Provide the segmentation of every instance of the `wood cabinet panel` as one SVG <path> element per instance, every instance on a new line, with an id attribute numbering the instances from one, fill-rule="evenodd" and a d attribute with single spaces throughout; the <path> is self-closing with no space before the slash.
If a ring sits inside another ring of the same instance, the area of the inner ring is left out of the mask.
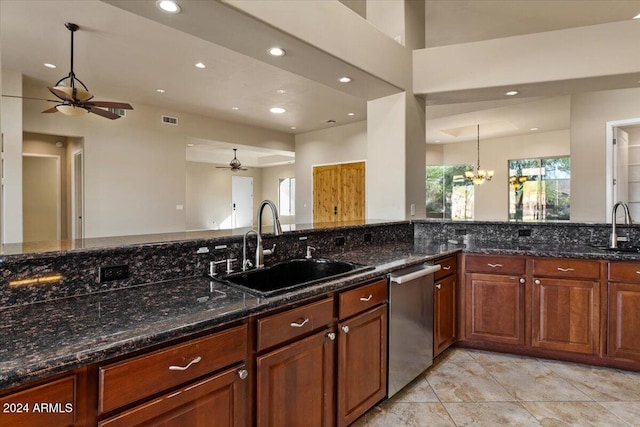
<path id="1" fill-rule="evenodd" d="M 525 345 L 525 328 L 524 315 L 525 311 L 524 286 L 520 282 L 520 278 L 514 276 L 467 273 L 465 279 L 465 287 L 466 301 L 465 305 L 466 327 L 466 335 L 467 339 L 509 344 Z"/>
<path id="2" fill-rule="evenodd" d="M 365 285 L 349 291 L 344 292 L 339 295 L 339 318 L 342 319 L 346 318 L 375 306 L 386 302 L 388 297 L 388 284 L 386 280 L 382 280 L 369 285 Z"/>
<path id="3" fill-rule="evenodd" d="M 260 319 L 258 319 L 257 326 L 257 351 L 261 351 L 271 347 L 309 333 L 319 328 L 324 327 L 334 320 L 334 307 L 333 298 L 329 297 L 317 302 L 311 303 Z"/>
<path id="4" fill-rule="evenodd" d="M 183 343 L 161 350 L 99 368 L 99 394 L 98 409 L 101 414 L 171 388 L 245 360 L 247 356 L 247 325 L 241 325 L 212 335 Z"/>
<path id="5" fill-rule="evenodd" d="M 335 401 L 334 380 L 335 342 L 326 335 L 334 332 L 330 329 L 326 329 L 311 336 L 268 353 L 257 358 L 257 385 L 256 392 L 257 414 L 257 425 L 274 427 L 281 426 L 332 426 L 335 422 Z"/>
<path id="6" fill-rule="evenodd" d="M 243 427 L 248 425 L 248 394 L 249 380 L 242 371 L 246 368 L 242 365 L 190 385 L 129 410 L 99 423 L 98 427 L 135 427 L 140 426 L 151 427 L 162 426 L 167 427 L 171 426 L 180 427 L 186 426 L 193 427 L 225 426 L 232 427 Z"/>
<path id="7" fill-rule="evenodd" d="M 340 323 L 338 331 L 338 347 L 339 351 L 338 360 L 338 426 L 347 426 L 387 395 L 387 305 L 385 304 Z"/>
<path id="8" fill-rule="evenodd" d="M 521 257 L 507 256 L 479 255 L 466 255 L 465 260 L 465 264 L 466 272 L 473 272 L 493 274 L 500 274 L 525 275 L 525 258 Z"/>
<path id="9" fill-rule="evenodd" d="M 457 325 L 456 318 L 456 290 L 457 276 L 453 275 L 440 280 L 435 283 L 434 292 L 434 357 L 439 354 L 455 342 Z"/>
<path id="10" fill-rule="evenodd" d="M 608 291 L 609 300 L 608 339 L 608 344 L 607 355 L 611 357 L 621 358 L 636 361 L 640 361 L 640 284 L 618 283 L 610 283 Z"/>
<path id="11" fill-rule="evenodd" d="M 609 265 L 609 281 L 616 281 L 630 283 L 640 283 L 640 263 L 634 262 L 611 262 Z"/>
<path id="12" fill-rule="evenodd" d="M 533 287 L 532 314 L 532 346 L 542 348 L 591 354 L 597 354 L 599 350 L 600 324 L 599 283 L 593 281 L 550 278 L 535 278 Z"/>
<path id="13" fill-rule="evenodd" d="M 561 278 L 563 277 L 581 279 L 598 279 L 600 276 L 600 262 L 592 260 L 566 259 L 554 258 L 553 259 L 543 258 L 533 258 L 533 273 L 534 277 L 556 277 Z"/>
<path id="14" fill-rule="evenodd" d="M 441 279 L 450 275 L 457 273 L 457 256 L 452 256 L 438 261 L 437 262 L 441 267 L 441 269 L 435 272 L 434 279 L 436 282 Z"/>
<path id="15" fill-rule="evenodd" d="M 78 376 L 73 374 L 56 380 L 5 396 L 0 398 L 0 424 L 9 427 L 60 427 L 75 426 L 79 420 L 77 413 L 79 409 L 77 396 Z"/>

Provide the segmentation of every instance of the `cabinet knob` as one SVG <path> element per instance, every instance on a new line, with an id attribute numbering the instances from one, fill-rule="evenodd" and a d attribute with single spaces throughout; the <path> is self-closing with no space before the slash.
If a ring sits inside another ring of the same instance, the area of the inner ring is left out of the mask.
<path id="1" fill-rule="evenodd" d="M 520 278 L 519 281 L 519 283 L 524 284 L 526 282 L 525 278 Z"/>
<path id="2" fill-rule="evenodd" d="M 534 282 L 536 285 L 540 285 L 540 283 L 541 283 L 539 279 L 535 279 L 537 280 L 534 280 Z"/>
<path id="3" fill-rule="evenodd" d="M 436 284 L 435 287 L 437 289 L 441 289 L 441 284 Z"/>
<path id="4" fill-rule="evenodd" d="M 291 323 L 290 325 L 291 327 L 300 328 L 304 326 L 305 324 L 309 322 L 309 318 L 306 318 L 300 321 Z"/>
<path id="5" fill-rule="evenodd" d="M 342 328 L 341 328 L 344 333 L 348 333 L 350 329 L 349 328 L 349 327 L 345 325 L 346 326 L 342 326 Z"/>
<path id="6" fill-rule="evenodd" d="M 245 369 L 240 369 L 239 371 L 238 369 L 238 374 L 239 378 L 243 380 L 247 378 L 248 376 L 248 371 Z"/>
<path id="7" fill-rule="evenodd" d="M 332 341 L 334 341 L 336 337 L 336 334 L 333 332 L 331 332 L 327 334 L 327 337 Z"/>

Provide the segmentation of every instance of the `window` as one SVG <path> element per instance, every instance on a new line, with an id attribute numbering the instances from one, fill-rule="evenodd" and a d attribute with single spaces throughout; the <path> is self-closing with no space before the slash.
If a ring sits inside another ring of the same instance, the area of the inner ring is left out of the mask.
<path id="1" fill-rule="evenodd" d="M 509 219 L 516 221 L 537 221 L 570 220 L 570 157 L 562 157 L 514 160 L 509 160 Z"/>
<path id="2" fill-rule="evenodd" d="M 295 178 L 279 178 L 279 215 L 295 215 Z"/>
<path id="3" fill-rule="evenodd" d="M 464 172 L 472 168 L 472 165 L 461 165 L 426 166 L 426 209 L 428 218 L 436 218 L 458 220 L 464 220 L 473 219 L 474 203 L 474 185 L 464 179 Z"/>

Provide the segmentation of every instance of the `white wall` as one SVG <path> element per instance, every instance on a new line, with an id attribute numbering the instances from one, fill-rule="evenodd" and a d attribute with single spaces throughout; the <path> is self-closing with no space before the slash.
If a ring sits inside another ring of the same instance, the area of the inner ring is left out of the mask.
<path id="1" fill-rule="evenodd" d="M 297 224 L 311 223 L 313 219 L 313 181 L 312 176 L 313 166 L 367 160 L 367 121 L 362 121 L 355 123 L 317 131 L 300 134 L 296 135 L 295 140 L 296 161 L 295 166 L 296 188 L 296 220 Z M 366 198 L 368 203 L 369 191 L 367 190 Z"/>
<path id="2" fill-rule="evenodd" d="M 475 209 L 474 220 L 487 221 L 508 221 L 508 160 L 528 158 L 570 155 L 570 130 L 565 130 L 550 132 L 538 133 L 502 138 L 480 140 L 480 152 L 481 168 L 486 169 L 493 169 L 496 173 L 491 181 L 475 187 L 474 200 Z M 428 146 L 427 153 L 427 164 L 431 165 L 442 164 L 476 164 L 477 160 L 476 141 L 473 142 Z M 571 209 L 573 213 L 574 169 L 573 152 L 571 152 L 572 182 L 572 202 Z"/>
<path id="3" fill-rule="evenodd" d="M 136 104 L 133 111 L 127 112 L 127 116 L 113 121 L 89 114 L 81 117 L 67 117 L 61 114 L 40 114 L 47 105 L 40 102 L 24 102 L 24 130 L 31 132 L 79 137 L 84 137 L 85 163 L 85 237 L 97 237 L 182 231 L 186 229 L 185 209 L 180 210 L 178 206 L 186 204 L 186 168 L 185 151 L 188 138 L 199 138 L 292 151 L 294 147 L 294 139 L 292 135 L 206 117 L 186 114 Z M 25 96 L 47 97 L 40 86 L 25 85 Z M 159 118 L 163 114 L 178 116 L 180 126 L 163 125 Z M 8 112 L 3 108 L 3 125 Z M 9 74 L 3 69 L 3 79 Z M 226 157 L 221 163 L 228 162 Z"/>

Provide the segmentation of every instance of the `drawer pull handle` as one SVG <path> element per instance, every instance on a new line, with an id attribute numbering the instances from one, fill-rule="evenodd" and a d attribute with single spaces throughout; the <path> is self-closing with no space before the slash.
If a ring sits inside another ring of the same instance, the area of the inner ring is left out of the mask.
<path id="1" fill-rule="evenodd" d="M 503 266 L 502 264 L 494 264 L 488 263 L 487 265 L 492 268 L 499 268 Z"/>
<path id="2" fill-rule="evenodd" d="M 636 274 L 640 274 L 640 271 L 636 271 Z"/>
<path id="3" fill-rule="evenodd" d="M 303 322 L 294 322 L 290 324 L 291 327 L 300 328 L 304 326 L 309 320 L 309 318 L 307 318 L 302 321 Z"/>
<path id="4" fill-rule="evenodd" d="M 247 378 L 248 376 L 248 371 L 245 369 L 240 369 L 238 372 L 238 374 L 239 378 L 243 380 Z"/>
<path id="5" fill-rule="evenodd" d="M 349 327 L 345 325 L 346 326 L 342 326 L 342 328 L 341 328 L 344 333 L 348 333 L 350 329 Z"/>
<path id="6" fill-rule="evenodd" d="M 360 301 L 367 302 L 371 300 L 372 298 L 372 294 L 370 294 L 366 297 L 360 297 Z"/>
<path id="7" fill-rule="evenodd" d="M 331 332 L 327 334 L 327 337 L 330 339 L 328 340 L 334 341 L 336 337 L 336 334 L 333 332 Z"/>
<path id="8" fill-rule="evenodd" d="M 576 271 L 572 268 L 565 268 L 557 267 L 557 270 L 563 272 L 571 272 Z"/>
<path id="9" fill-rule="evenodd" d="M 180 366 L 177 366 L 173 365 L 169 366 L 169 370 L 185 371 L 193 365 L 199 363 L 202 359 L 199 355 L 185 366 L 184 367 Z"/>
<path id="10" fill-rule="evenodd" d="M 441 289 L 441 284 L 437 284 L 435 285 L 436 289 Z"/>
<path id="11" fill-rule="evenodd" d="M 442 269 L 447 271 L 451 269 L 451 266 L 442 266 Z"/>

